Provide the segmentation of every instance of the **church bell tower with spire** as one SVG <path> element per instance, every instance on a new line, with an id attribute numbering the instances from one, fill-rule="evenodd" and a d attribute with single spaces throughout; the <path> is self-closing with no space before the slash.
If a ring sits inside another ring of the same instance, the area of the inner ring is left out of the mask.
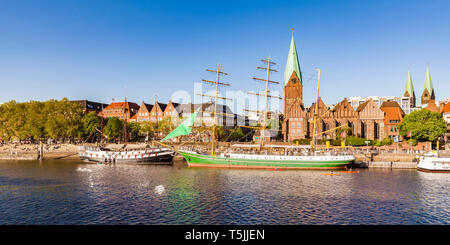
<path id="1" fill-rule="evenodd" d="M 433 100 L 434 102 L 435 98 L 435 93 L 431 79 L 430 71 L 428 65 L 427 67 L 426 76 L 424 86 L 424 88 L 421 99 L 421 104 L 424 105 L 429 103 L 429 101 Z"/>
<path id="2" fill-rule="evenodd" d="M 405 91 L 403 96 L 405 97 L 409 97 L 410 99 L 410 106 L 412 107 L 416 107 L 416 98 L 414 90 L 411 76 L 410 71 L 408 71 L 407 82 L 406 81 Z"/>
<path id="3" fill-rule="evenodd" d="M 303 93 L 302 74 L 300 68 L 294 37 L 293 28 L 292 31 L 292 36 L 284 76 L 284 116 L 283 131 L 284 141 L 290 141 L 297 138 L 304 138 L 306 131 L 306 123 L 303 102 Z"/>

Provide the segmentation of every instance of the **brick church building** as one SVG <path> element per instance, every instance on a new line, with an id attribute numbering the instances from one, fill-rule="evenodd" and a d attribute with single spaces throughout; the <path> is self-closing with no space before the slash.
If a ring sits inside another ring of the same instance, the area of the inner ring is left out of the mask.
<path id="1" fill-rule="evenodd" d="M 334 106 L 327 106 L 319 96 L 318 100 L 317 111 L 318 118 L 316 124 L 317 137 L 324 139 L 332 139 L 337 136 L 334 128 L 347 124 L 349 129 L 347 135 L 351 135 L 372 140 L 381 140 L 388 137 L 392 139 L 399 135 L 396 126 L 400 124 L 405 114 L 400 106 L 397 102 L 393 101 L 379 105 L 370 99 L 360 104 L 355 110 L 346 98 Z M 314 112 L 316 107 L 315 102 L 309 107 L 305 107 L 303 103 L 303 88 L 302 75 L 295 43 L 294 36 L 292 36 L 289 52 L 284 74 L 284 121 L 282 127 L 283 138 L 285 142 L 291 142 L 296 139 L 312 138 Z M 434 91 L 429 73 L 427 69 L 427 73 L 424 92 L 422 96 L 422 103 L 434 100 Z M 404 96 L 409 97 L 414 106 L 416 100 L 410 74 L 408 73 Z"/>

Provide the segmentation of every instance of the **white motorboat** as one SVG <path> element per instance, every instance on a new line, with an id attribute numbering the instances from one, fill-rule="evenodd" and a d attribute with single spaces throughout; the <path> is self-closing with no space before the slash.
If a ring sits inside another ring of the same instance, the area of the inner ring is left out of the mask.
<path id="1" fill-rule="evenodd" d="M 440 157 L 436 151 L 431 151 L 433 152 L 428 153 L 421 157 L 420 157 L 418 165 L 418 170 L 428 172 L 441 172 L 450 173 L 450 157 Z"/>

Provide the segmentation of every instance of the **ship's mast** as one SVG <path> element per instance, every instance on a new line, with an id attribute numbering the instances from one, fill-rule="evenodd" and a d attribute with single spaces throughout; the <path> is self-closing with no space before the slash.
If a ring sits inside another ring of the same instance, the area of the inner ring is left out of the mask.
<path id="1" fill-rule="evenodd" d="M 102 114 L 101 121 L 101 134 L 100 141 L 100 145 L 102 145 L 103 141 L 103 122 L 104 118 Z M 104 109 L 103 106 L 103 102 L 102 104 L 102 113 Z"/>
<path id="2" fill-rule="evenodd" d="M 124 144 L 127 144 L 127 131 L 126 127 L 127 121 L 127 99 L 125 96 L 125 103 L 123 107 L 124 117 L 123 132 L 124 130 Z"/>
<path id="3" fill-rule="evenodd" d="M 271 69 L 271 65 L 276 65 L 276 63 L 272 61 L 270 55 L 267 60 L 263 59 L 260 61 L 267 63 L 267 67 L 257 67 L 257 69 L 266 70 L 267 72 L 266 79 L 256 78 L 258 77 L 253 77 L 252 79 L 265 82 L 265 90 L 264 94 L 261 94 L 252 92 L 248 92 L 248 94 L 250 94 L 260 96 L 264 96 L 265 99 L 264 104 L 264 111 L 252 110 L 243 109 L 246 111 L 252 112 L 263 113 L 263 124 L 260 128 L 261 138 L 261 147 L 265 146 L 264 145 L 265 137 L 265 131 L 267 127 L 267 115 L 269 111 L 268 110 L 268 98 L 275 98 L 282 99 L 281 97 L 277 96 L 273 96 L 269 94 L 270 92 L 269 87 L 269 83 L 279 84 L 279 82 L 273 81 L 270 80 L 270 72 L 277 72 L 277 70 L 273 69 Z"/>
<path id="4" fill-rule="evenodd" d="M 319 100 L 319 90 L 320 84 L 321 70 L 317 68 L 318 74 L 318 80 L 316 98 L 315 106 L 313 116 L 313 132 L 311 144 L 311 147 L 315 155 L 315 151 L 317 143 L 317 136 L 320 135 L 335 131 L 336 129 L 346 127 L 349 125 L 346 123 L 340 126 L 332 128 L 328 130 L 318 133 L 317 130 L 317 120 L 322 118 L 331 111 L 332 111 L 333 108 L 328 109 L 325 113 L 319 116 L 318 104 Z"/>
<path id="5" fill-rule="evenodd" d="M 318 114 L 318 108 L 319 94 L 320 80 L 321 70 L 319 69 L 317 69 L 318 73 L 318 79 L 317 90 L 315 107 L 314 111 L 313 126 L 313 132 L 311 144 L 312 145 L 312 149 L 315 155 L 316 136 L 316 126 Z"/>
<path id="6" fill-rule="evenodd" d="M 198 94 L 198 95 L 211 98 L 214 98 L 214 102 L 213 105 L 214 105 L 212 117 L 214 118 L 213 126 L 212 126 L 211 147 L 211 156 L 215 156 L 216 138 L 216 129 L 218 121 L 217 118 L 217 114 L 226 115 L 226 113 L 217 113 L 217 100 L 220 99 L 227 100 L 231 100 L 230 98 L 220 97 L 219 96 L 219 85 L 226 86 L 230 86 L 230 84 L 219 82 L 220 76 L 221 75 L 227 75 L 229 74 L 221 71 L 219 65 L 218 65 L 216 70 L 206 69 L 206 71 L 216 73 L 216 81 L 213 81 L 202 79 L 203 82 L 215 84 L 215 92 L 214 96 L 212 96 L 204 94 Z M 203 116 L 203 111 L 202 114 Z"/>

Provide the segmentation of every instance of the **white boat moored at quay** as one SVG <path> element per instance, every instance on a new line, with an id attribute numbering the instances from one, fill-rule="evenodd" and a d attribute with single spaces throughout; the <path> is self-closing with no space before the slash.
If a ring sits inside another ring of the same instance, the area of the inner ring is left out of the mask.
<path id="1" fill-rule="evenodd" d="M 417 165 L 418 170 L 428 172 L 433 172 L 450 173 L 450 157 L 440 157 L 437 152 L 433 151 L 429 153 L 428 153 L 421 157 L 420 157 L 419 161 L 418 166 Z"/>

